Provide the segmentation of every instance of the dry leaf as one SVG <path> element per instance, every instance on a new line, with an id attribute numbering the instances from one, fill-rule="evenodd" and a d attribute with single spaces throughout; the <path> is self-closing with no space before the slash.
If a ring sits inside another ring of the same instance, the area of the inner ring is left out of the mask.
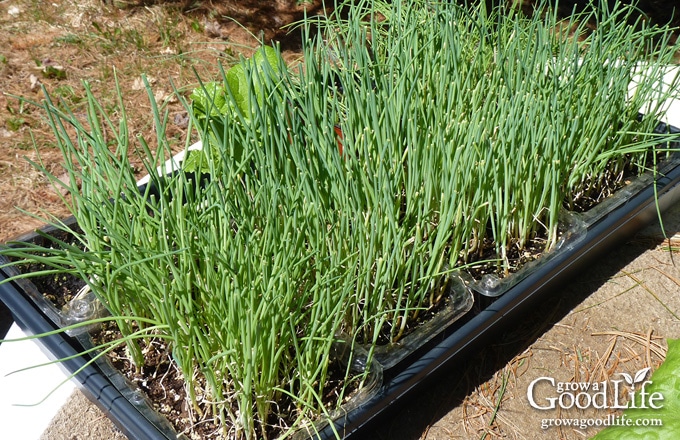
<path id="1" fill-rule="evenodd" d="M 133 82 L 132 86 L 132 90 L 138 91 L 140 90 L 144 90 L 146 86 L 144 81 L 142 77 L 137 77 Z M 154 77 L 148 76 L 146 78 L 149 85 L 154 85 L 157 81 Z"/>
<path id="2" fill-rule="evenodd" d="M 210 37 L 222 37 L 221 26 L 217 21 L 210 22 L 206 21 L 204 24 L 204 29 L 206 34 Z"/>
<path id="3" fill-rule="evenodd" d="M 168 93 L 163 90 L 158 90 L 154 93 L 154 97 L 157 102 L 169 103 L 173 103 L 177 102 L 177 98 L 174 93 Z"/>
<path id="4" fill-rule="evenodd" d="M 188 127 L 189 120 L 189 116 L 187 112 L 182 112 L 180 113 L 176 113 L 174 116 L 174 124 L 180 128 L 184 128 L 183 129 Z"/>
<path id="5" fill-rule="evenodd" d="M 39 87 L 41 83 L 37 76 L 33 74 L 30 74 L 29 77 L 30 85 L 30 89 L 31 91 L 35 91 Z"/>

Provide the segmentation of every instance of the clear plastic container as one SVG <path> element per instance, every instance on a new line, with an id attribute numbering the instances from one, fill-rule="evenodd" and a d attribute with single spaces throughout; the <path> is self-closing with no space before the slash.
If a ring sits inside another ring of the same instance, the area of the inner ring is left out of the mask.
<path id="1" fill-rule="evenodd" d="M 456 272 L 447 276 L 447 296 L 443 308 L 430 318 L 425 321 L 397 342 L 384 345 L 375 346 L 374 355 L 384 368 L 390 369 L 422 347 L 470 310 L 474 303 L 473 295 L 460 273 Z"/>

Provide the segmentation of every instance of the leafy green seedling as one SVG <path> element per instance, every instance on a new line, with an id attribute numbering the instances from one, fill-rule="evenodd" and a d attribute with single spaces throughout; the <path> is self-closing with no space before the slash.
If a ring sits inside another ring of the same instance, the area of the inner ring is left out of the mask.
<path id="1" fill-rule="evenodd" d="M 194 90 L 190 96 L 194 115 L 200 127 L 211 127 L 208 131 L 215 137 L 211 139 L 203 139 L 204 147 L 209 146 L 210 152 L 198 150 L 189 153 L 184 164 L 184 171 L 209 173 L 207 154 L 212 154 L 216 157 L 220 157 L 221 136 L 224 132 L 224 123 L 221 118 L 235 118 L 243 123 L 250 123 L 254 105 L 253 98 L 258 105 L 262 105 L 265 95 L 265 83 L 267 75 L 279 76 L 281 72 L 280 66 L 284 65 L 278 52 L 272 46 L 262 46 L 251 58 L 243 59 L 226 72 L 224 82 L 213 82 L 207 83 Z M 238 155 L 243 151 L 239 147 Z"/>
<path id="2" fill-rule="evenodd" d="M 6 124 L 7 128 L 11 131 L 18 131 L 26 122 L 24 118 L 16 117 L 11 117 L 6 120 Z"/>
<path id="3" fill-rule="evenodd" d="M 251 109 L 251 88 L 257 100 L 258 104 L 262 104 L 264 97 L 263 77 L 265 74 L 265 66 L 267 65 L 272 69 L 271 73 L 275 75 L 279 74 L 280 57 L 276 50 L 269 46 L 263 46 L 249 59 L 245 60 L 234 66 L 226 73 L 226 81 L 236 104 L 237 104 L 244 117 L 248 120 Z M 256 72 L 249 75 L 247 71 L 249 69 Z M 252 81 L 249 81 L 249 76 L 252 76 Z"/>

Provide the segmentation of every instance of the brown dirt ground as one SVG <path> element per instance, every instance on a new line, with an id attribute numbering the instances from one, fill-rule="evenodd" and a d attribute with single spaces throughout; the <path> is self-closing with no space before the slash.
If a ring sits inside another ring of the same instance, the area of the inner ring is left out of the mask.
<path id="1" fill-rule="evenodd" d="M 0 242 L 41 225 L 41 221 L 28 215 L 44 212 L 59 216 L 67 214 L 59 193 L 50 188 L 44 177 L 26 162 L 25 157 L 36 160 L 36 145 L 47 168 L 59 176 L 59 153 L 40 111 L 15 97 L 42 100 L 40 86 L 64 100 L 77 112 L 84 112 L 82 81 L 86 80 L 114 117 L 120 115 L 112 85 L 115 73 L 121 86 L 132 132 L 152 138 L 149 101 L 138 80 L 143 73 L 150 77 L 157 100 L 165 105 L 171 118 L 170 135 L 180 151 L 187 137 L 183 108 L 172 95 L 173 84 L 185 93 L 196 83 L 194 69 L 203 80 L 217 76 L 217 62 L 229 63 L 255 45 L 253 37 L 233 22 L 221 19 L 222 14 L 231 15 L 268 38 L 281 38 L 290 60 L 295 57 L 295 38 L 285 37 L 278 27 L 299 17 L 303 9 L 292 0 L 265 2 L 250 0 L 212 3 L 74 0 L 0 0 L 0 129 L 0 189 Z M 574 414 L 544 414 L 529 407 L 525 398 L 529 381 L 547 374 L 563 381 L 602 380 L 649 367 L 656 368 L 664 359 L 666 338 L 680 338 L 680 299 L 680 274 L 669 256 L 679 243 L 663 243 L 657 227 L 650 227 L 635 239 L 617 249 L 542 304 L 521 325 L 498 337 L 497 343 L 471 356 L 468 363 L 452 370 L 446 378 L 420 392 L 412 401 L 375 426 L 368 438 L 399 439 L 587 438 L 593 430 L 540 429 L 540 419 Z M 96 436 L 93 424 L 106 425 L 106 419 L 76 394 L 44 438 L 114 438 L 109 424 Z M 650 0 L 643 5 L 661 22 L 670 20 L 668 2 Z M 669 216 L 676 222 L 667 226 L 671 234 L 680 231 L 680 211 Z M 73 412 L 73 407 L 88 409 Z M 90 418 L 83 424 L 83 414 Z"/>

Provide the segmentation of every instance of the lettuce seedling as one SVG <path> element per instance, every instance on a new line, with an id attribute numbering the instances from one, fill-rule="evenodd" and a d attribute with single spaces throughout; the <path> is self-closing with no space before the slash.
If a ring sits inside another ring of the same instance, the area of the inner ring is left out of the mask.
<path id="1" fill-rule="evenodd" d="M 201 135 L 203 144 L 203 150 L 194 150 L 189 152 L 183 166 L 186 172 L 210 173 L 208 158 L 209 153 L 217 162 L 225 154 L 223 134 L 225 129 L 224 118 L 229 118 L 240 123 L 250 123 L 254 105 L 262 105 L 265 98 L 265 83 L 268 77 L 278 77 L 282 72 L 281 67 L 285 65 L 279 53 L 272 46 L 261 46 L 251 58 L 243 59 L 227 71 L 223 82 L 209 82 L 194 90 L 190 97 L 192 102 L 191 107 Z M 242 146 L 234 146 L 233 151 L 238 161 L 242 153 Z"/>

